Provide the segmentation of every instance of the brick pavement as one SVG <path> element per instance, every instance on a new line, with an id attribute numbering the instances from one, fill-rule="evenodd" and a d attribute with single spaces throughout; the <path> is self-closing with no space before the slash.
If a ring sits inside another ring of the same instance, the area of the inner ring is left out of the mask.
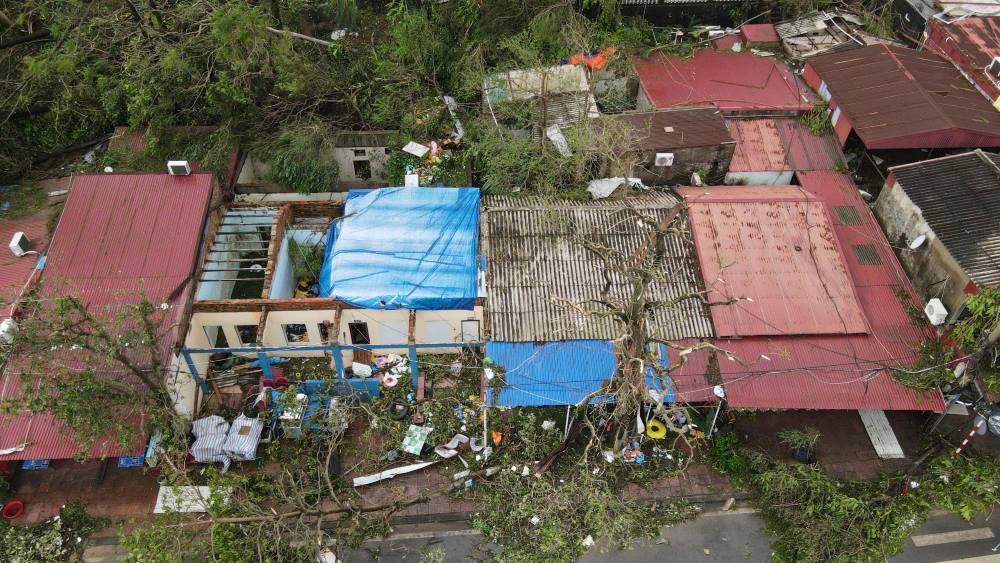
<path id="1" fill-rule="evenodd" d="M 17 521 L 26 524 L 38 522 L 57 515 L 61 506 L 74 501 L 82 501 L 92 515 L 110 518 L 114 522 L 146 517 L 152 513 L 158 491 L 155 472 L 142 468 L 118 469 L 112 461 L 105 473 L 103 481 L 98 482 L 102 462 L 94 461 L 79 463 L 69 460 L 53 461 L 48 469 L 38 470 L 18 470 L 12 484 L 13 497 L 25 502 L 25 515 Z"/>

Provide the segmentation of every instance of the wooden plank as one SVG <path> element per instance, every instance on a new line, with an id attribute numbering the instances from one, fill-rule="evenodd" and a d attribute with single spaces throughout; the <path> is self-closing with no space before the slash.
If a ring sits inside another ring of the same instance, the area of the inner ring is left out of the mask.
<path id="1" fill-rule="evenodd" d="M 880 458 L 885 459 L 903 459 L 905 455 L 883 410 L 859 410 L 858 412 L 874 447 Z"/>

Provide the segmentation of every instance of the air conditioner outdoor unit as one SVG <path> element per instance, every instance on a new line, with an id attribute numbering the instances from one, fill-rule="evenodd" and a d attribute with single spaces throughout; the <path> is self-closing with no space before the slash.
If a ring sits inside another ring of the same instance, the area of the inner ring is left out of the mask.
<path id="1" fill-rule="evenodd" d="M 191 169 L 188 161 L 168 161 L 167 166 L 169 175 L 180 175 L 185 176 L 191 174 Z"/>
<path id="2" fill-rule="evenodd" d="M 11 343 L 13 339 L 13 331 L 15 327 L 13 319 L 8 318 L 0 322 L 0 342 Z"/>
<path id="3" fill-rule="evenodd" d="M 986 66 L 986 71 L 996 79 L 1000 79 L 1000 56 L 994 57 L 992 61 Z"/>
<path id="4" fill-rule="evenodd" d="M 654 162 L 655 166 L 672 166 L 674 161 L 674 153 L 656 153 Z"/>
<path id="5" fill-rule="evenodd" d="M 30 242 L 27 236 L 22 232 L 15 232 L 9 244 L 9 247 L 14 256 L 20 257 L 25 255 L 30 250 Z"/>

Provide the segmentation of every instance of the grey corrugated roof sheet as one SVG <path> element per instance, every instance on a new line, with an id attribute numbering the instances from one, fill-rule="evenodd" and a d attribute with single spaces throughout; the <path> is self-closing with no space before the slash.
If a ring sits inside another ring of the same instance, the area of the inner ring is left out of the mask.
<path id="1" fill-rule="evenodd" d="M 968 153 L 895 167 L 890 169 L 900 186 L 921 212 L 923 218 L 955 259 L 978 286 L 992 286 L 1000 284 L 1000 155 L 976 150 Z"/>
<path id="2" fill-rule="evenodd" d="M 673 194 L 658 192 L 624 200 L 581 202 L 542 197 L 484 196 L 481 220 L 482 246 L 486 261 L 487 318 L 491 340 L 519 342 L 583 339 L 614 339 L 623 335 L 623 327 L 612 318 L 588 313 L 605 310 L 599 305 L 585 301 L 600 299 L 606 283 L 610 282 L 608 299 L 624 301 L 632 290 L 632 281 L 626 276 L 606 269 L 601 257 L 581 244 L 582 239 L 593 241 L 624 255 L 632 255 L 649 237 L 654 227 L 679 201 Z M 692 240 L 686 232 L 665 236 L 665 257 L 656 267 L 657 276 L 649 286 L 648 300 L 665 301 L 702 291 Z M 707 307 L 699 300 L 686 300 L 675 306 L 660 308 L 654 313 L 653 334 L 666 339 L 713 336 Z M 687 225 L 683 212 L 675 224 Z M 567 303 L 583 304 L 581 311 Z"/>

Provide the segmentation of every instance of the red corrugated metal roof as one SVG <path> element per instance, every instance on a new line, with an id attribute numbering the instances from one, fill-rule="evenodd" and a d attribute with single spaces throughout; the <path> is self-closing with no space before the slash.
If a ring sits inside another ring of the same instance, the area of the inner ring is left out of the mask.
<path id="1" fill-rule="evenodd" d="M 769 23 L 762 24 L 743 24 L 740 28 L 741 33 L 748 43 L 755 44 L 779 43 L 780 40 L 774 25 Z"/>
<path id="2" fill-rule="evenodd" d="M 695 108 L 681 108 L 643 112 L 628 112 L 610 116 L 615 120 L 626 123 L 635 129 L 634 142 L 638 149 L 652 151 L 666 149 L 676 149 L 698 147 L 711 147 L 734 142 L 720 110 L 716 108 L 699 107 Z"/>
<path id="3" fill-rule="evenodd" d="M 31 243 L 31 250 L 38 254 L 30 254 L 20 257 L 15 256 L 6 248 L 0 248 L 0 321 L 9 317 L 12 305 L 17 298 L 32 274 L 38 259 L 38 255 L 44 252 L 48 242 L 47 223 L 47 214 L 40 214 L 30 218 L 15 220 L 0 220 L 0 242 L 6 245 L 10 242 L 14 234 L 23 231 Z"/>
<path id="4" fill-rule="evenodd" d="M 1000 56 L 1000 17 L 967 17 L 948 22 L 938 18 L 931 18 L 928 22 L 926 47 L 947 59 L 961 69 L 993 99 L 1000 95 L 1000 79 L 992 76 L 985 69 L 995 57 Z"/>
<path id="5" fill-rule="evenodd" d="M 779 117 L 775 118 L 729 119 L 730 130 L 737 143 L 729 170 L 735 172 L 743 172 L 831 170 L 844 163 L 843 155 L 836 138 L 828 134 L 817 136 L 796 117 Z"/>
<path id="6" fill-rule="evenodd" d="M 824 82 L 831 95 L 831 105 L 844 114 L 867 147 L 876 149 L 917 148 L 1000 147 L 1000 114 L 951 63 L 930 52 L 879 44 L 814 57 L 807 65 L 804 74 L 809 85 L 818 90 Z"/>
<path id="7" fill-rule="evenodd" d="M 811 109 L 815 99 L 813 95 L 785 65 L 771 58 L 758 56 L 751 53 L 733 53 L 708 49 L 697 52 L 693 57 L 687 59 L 657 51 L 648 58 L 634 57 L 633 62 L 643 91 L 653 107 L 664 108 L 686 105 L 701 105 L 714 104 L 725 112 L 777 112 L 786 111 L 803 112 Z"/>
<path id="8" fill-rule="evenodd" d="M 867 328 L 823 203 L 795 187 L 740 187 L 683 188 L 680 192 L 688 201 L 692 232 L 710 303 L 742 299 L 731 305 L 712 307 L 711 312 L 716 335 L 742 337 L 760 335 L 806 334 L 846 334 L 867 332 Z"/>
<path id="9" fill-rule="evenodd" d="M 109 314 L 125 303 L 136 303 L 142 295 L 154 303 L 166 303 L 171 306 L 164 318 L 164 324 L 175 325 L 183 313 L 183 304 L 190 294 L 195 263 L 214 182 L 212 174 L 193 174 L 189 176 L 171 176 L 167 174 L 105 174 L 77 176 L 50 244 L 39 292 L 42 299 L 75 294 L 96 314 Z M 0 418 L 0 450 L 28 442 L 24 450 L 0 457 L 0 459 L 55 459 L 71 457 L 78 449 L 64 427 L 49 415 L 20 414 Z M 22 391 L 15 367 L 11 366 L 5 372 L 0 391 L 5 399 L 19 397 Z M 93 457 L 133 454 L 110 442 L 99 442 L 90 451 Z M 170 330 L 160 344 L 164 353 L 173 348 L 177 332 Z M 109 377 L 123 377 L 121 370 L 110 370 Z"/>
<path id="10" fill-rule="evenodd" d="M 756 172 L 783 171 L 792 170 L 786 156 L 786 149 L 774 119 L 735 119 L 729 121 L 731 133 L 736 141 L 736 146 L 729 167 L 730 172 Z"/>
<path id="11" fill-rule="evenodd" d="M 846 165 L 842 151 L 837 140 L 832 134 L 814 135 L 810 129 L 797 118 L 779 118 L 774 120 L 784 145 L 787 158 L 792 170 L 801 171 L 826 170 L 832 170 L 841 165 Z"/>
<path id="12" fill-rule="evenodd" d="M 923 339 L 932 336 L 926 327 L 914 325 L 907 314 L 900 293 L 916 300 L 912 289 L 875 219 L 861 199 L 856 187 L 848 176 L 830 171 L 798 172 L 803 191 L 819 200 L 830 210 L 834 206 L 854 206 L 862 220 L 858 226 L 832 221 L 832 231 L 845 256 L 847 269 L 870 332 L 866 334 L 842 335 L 802 335 L 792 334 L 715 340 L 717 345 L 733 354 L 733 361 L 719 355 L 716 368 L 710 365 L 709 352 L 697 351 L 686 355 L 686 364 L 671 377 L 695 380 L 717 370 L 725 388 L 727 403 L 736 408 L 775 409 L 827 409 L 944 410 L 944 403 L 939 391 L 916 391 L 899 384 L 892 378 L 891 369 L 912 366 L 916 360 L 915 350 Z M 871 245 L 880 264 L 861 264 L 850 247 L 861 244 Z M 679 359 L 677 352 L 671 352 L 671 363 L 676 366 Z M 700 189 L 712 193 L 714 187 Z"/>

